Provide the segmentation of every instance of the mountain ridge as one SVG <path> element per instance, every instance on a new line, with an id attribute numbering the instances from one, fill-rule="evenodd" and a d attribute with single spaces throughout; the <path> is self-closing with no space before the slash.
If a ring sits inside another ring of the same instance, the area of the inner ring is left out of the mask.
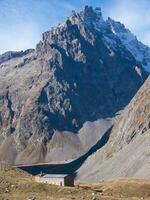
<path id="1" fill-rule="evenodd" d="M 149 179 L 150 175 L 149 170 L 149 159 L 150 153 L 149 149 L 150 129 L 150 107 L 149 103 L 150 89 L 150 76 L 144 84 L 140 89 L 115 122 L 108 142 L 103 148 L 98 150 L 95 154 L 91 155 L 86 161 L 84 165 L 78 170 L 77 180 L 81 181 L 96 182 L 103 179 L 110 179 L 126 177 L 135 178 L 140 178 Z M 94 165 L 94 168 L 90 167 Z M 83 172 L 88 172 L 88 174 Z M 89 173 L 89 169 L 91 169 Z"/>
<path id="2" fill-rule="evenodd" d="M 59 138 L 56 134 L 65 135 L 65 131 L 76 134 L 78 134 L 83 126 L 89 121 L 94 124 L 98 120 L 103 120 L 102 127 L 108 119 L 113 117 L 128 104 L 139 88 L 144 82 L 148 74 L 139 62 L 124 45 L 121 41 L 112 31 L 108 23 L 103 20 L 101 10 L 96 7 L 95 11 L 92 7 L 86 6 L 84 10 L 79 13 L 74 12 L 65 22 L 52 30 L 44 33 L 41 41 L 37 44 L 36 48 L 21 56 L 8 59 L 4 62 L 0 64 L 0 79 L 1 79 L 0 92 L 0 160 L 14 164 L 29 163 L 47 162 L 54 159 L 62 161 L 59 155 L 60 152 L 67 152 L 67 146 L 62 145 L 59 151 L 54 144 L 50 144 L 53 138 Z M 72 140 L 74 136 L 70 139 L 75 147 L 74 150 L 78 149 L 82 149 L 81 153 L 72 150 L 69 146 L 69 155 L 66 155 L 67 159 L 76 158 L 90 149 L 92 145 L 97 142 L 104 133 L 98 125 L 97 133 L 93 133 L 93 142 L 87 136 L 86 141 L 89 145 L 79 145 L 76 139 Z M 51 152 L 57 152 L 53 157 Z M 91 133 L 92 124 L 88 131 Z M 110 124 L 106 129 L 110 129 Z"/>

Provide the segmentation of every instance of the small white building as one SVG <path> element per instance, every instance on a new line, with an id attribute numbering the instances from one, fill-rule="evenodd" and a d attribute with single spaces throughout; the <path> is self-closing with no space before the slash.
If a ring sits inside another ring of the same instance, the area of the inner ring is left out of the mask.
<path id="1" fill-rule="evenodd" d="M 74 178 L 72 176 L 65 174 L 49 174 L 41 175 L 41 174 L 37 176 L 36 175 L 35 179 L 37 182 L 51 184 L 51 185 L 66 186 L 74 186 Z"/>

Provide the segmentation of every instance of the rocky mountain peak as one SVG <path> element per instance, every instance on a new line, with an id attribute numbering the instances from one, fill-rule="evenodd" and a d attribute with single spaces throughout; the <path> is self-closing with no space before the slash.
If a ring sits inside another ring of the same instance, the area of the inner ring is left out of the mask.
<path id="1" fill-rule="evenodd" d="M 80 13 L 83 18 L 83 22 L 86 27 L 90 29 L 100 28 L 98 27 L 100 27 L 103 22 L 104 24 L 103 16 L 102 18 L 101 8 L 96 8 L 94 9 L 90 6 L 86 6 L 83 12 Z"/>
<path id="2" fill-rule="evenodd" d="M 69 18 L 72 24 L 74 24 L 78 25 L 78 27 L 84 26 L 86 28 L 91 30 L 91 31 L 95 29 L 97 25 L 99 27 L 104 21 L 102 15 L 101 8 L 95 8 L 95 9 L 91 6 L 85 6 L 84 10 L 78 13 L 74 11 L 72 11 L 72 15 Z"/>
<path id="3" fill-rule="evenodd" d="M 59 40 L 65 40 L 67 36 L 67 34 L 73 34 L 73 32 L 77 31 L 78 28 L 80 32 L 80 33 L 87 36 L 84 29 L 85 28 L 90 31 L 92 31 L 97 28 L 101 26 L 102 23 L 104 23 L 103 16 L 102 18 L 101 8 L 97 8 L 93 9 L 93 7 L 89 6 L 85 6 L 84 10 L 78 13 L 76 11 L 72 11 L 72 14 L 68 17 L 66 21 L 61 22 L 57 27 L 53 27 L 51 30 L 44 33 L 43 36 L 42 40 L 45 41 L 49 41 L 49 43 L 57 43 L 58 41 L 58 34 L 59 36 Z M 63 34 L 63 37 L 60 36 Z"/>
<path id="4" fill-rule="evenodd" d="M 85 6 L 84 10 L 80 12 L 81 14 L 85 16 L 90 16 L 88 17 L 93 16 L 95 16 L 99 18 L 102 18 L 102 14 L 101 9 L 100 7 L 96 7 L 95 9 L 91 6 L 87 6 L 89 5 Z"/>
<path id="5" fill-rule="evenodd" d="M 85 6 L 84 10 L 80 12 L 80 15 L 82 15 L 86 21 L 88 21 L 86 20 L 93 21 L 97 19 L 95 18 L 101 19 L 102 17 L 102 15 L 101 8 L 98 8 L 98 7 L 94 9 L 92 6 Z"/>
<path id="6" fill-rule="evenodd" d="M 129 102 L 146 79 L 148 74 L 143 68 L 141 63 L 133 55 L 131 49 L 129 49 L 124 41 L 128 41 L 124 37 L 120 37 L 115 26 L 115 34 L 106 20 L 103 20 L 100 9 L 86 6 L 84 10 L 78 13 L 74 11 L 71 16 L 57 26 L 42 34 L 42 40 L 36 45 L 36 50 L 31 53 L 24 54 L 20 57 L 11 57 L 0 64 L 0 124 L 1 132 L 0 137 L 2 141 L 2 151 L 8 148 L 10 143 L 14 142 L 7 153 L 7 158 L 11 157 L 11 162 L 17 163 L 22 162 L 22 158 L 26 158 L 24 162 L 32 162 L 33 157 L 35 162 L 42 162 L 51 160 L 53 146 L 52 137 L 59 143 L 60 139 L 57 141 L 58 132 L 67 131 L 76 135 L 87 121 L 92 122 L 101 119 L 114 117 L 118 111 L 122 110 Z M 75 146 L 75 152 L 82 148 L 81 142 L 76 139 L 75 144 L 77 142 L 80 148 Z M 4 156 L 0 154 L 0 160 L 3 160 Z M 136 41 L 136 46 L 140 44 Z M 64 137 L 60 133 L 60 138 Z"/>
<path id="7" fill-rule="evenodd" d="M 51 49 L 49 45 L 54 44 L 66 50 L 68 54 L 72 53 L 70 51 L 71 46 L 76 44 L 79 45 L 80 54 L 82 53 L 81 59 L 84 63 L 86 58 L 85 58 L 84 54 L 81 50 L 81 44 L 78 37 L 81 36 L 91 44 L 93 45 L 98 34 L 100 34 L 103 41 L 108 48 L 111 49 L 112 55 L 114 54 L 113 52 L 119 49 L 123 52 L 121 49 L 126 49 L 130 55 L 137 61 L 138 65 L 141 65 L 146 71 L 150 72 L 150 48 L 138 41 L 135 35 L 130 32 L 123 24 L 112 19 L 110 17 L 105 21 L 102 16 L 101 8 L 94 8 L 90 6 L 85 6 L 84 10 L 80 12 L 72 11 L 71 16 L 67 18 L 67 20 L 61 23 L 56 27 L 53 28 L 49 31 L 43 33 L 43 37 L 41 42 L 37 46 L 37 52 L 49 51 Z"/>

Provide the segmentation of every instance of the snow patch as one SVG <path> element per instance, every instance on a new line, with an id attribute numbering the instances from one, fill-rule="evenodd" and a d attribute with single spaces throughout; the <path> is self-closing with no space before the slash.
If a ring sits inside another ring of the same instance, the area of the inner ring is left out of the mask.
<path id="1" fill-rule="evenodd" d="M 126 48 L 133 56 L 137 61 L 141 63 L 143 67 L 146 71 L 150 72 L 150 48 L 147 46 L 143 44 L 137 40 L 136 36 L 135 36 L 127 29 L 126 29 L 124 25 L 119 22 L 117 22 L 109 18 L 107 21 L 108 24 L 112 33 L 119 38 L 122 43 Z M 107 40 L 108 42 L 108 39 Z"/>
<path id="2" fill-rule="evenodd" d="M 140 68 L 137 66 L 133 67 L 135 68 L 135 70 L 140 77 L 142 77 L 142 73 Z"/>
<path id="3" fill-rule="evenodd" d="M 99 59 L 100 63 L 103 65 L 104 64 L 102 59 Z"/>

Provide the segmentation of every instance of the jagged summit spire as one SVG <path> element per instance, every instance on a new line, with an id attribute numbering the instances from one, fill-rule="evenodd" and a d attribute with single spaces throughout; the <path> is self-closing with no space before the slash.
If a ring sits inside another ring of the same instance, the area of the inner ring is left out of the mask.
<path id="1" fill-rule="evenodd" d="M 93 14 L 95 14 L 102 17 L 101 7 L 100 9 L 100 7 L 96 7 L 95 9 L 91 6 L 86 5 L 83 11 L 84 13 L 84 14 L 88 15 Z"/>
<path id="2" fill-rule="evenodd" d="M 72 10 L 72 16 L 78 16 L 78 15 L 86 17 L 87 16 L 88 16 L 102 17 L 102 15 L 101 8 L 99 7 L 94 8 L 91 6 L 86 5 L 83 10 L 82 10 L 78 13 L 74 10 Z"/>
<path id="3" fill-rule="evenodd" d="M 79 23 L 82 27 L 82 25 L 91 30 L 101 29 L 101 27 L 104 22 L 104 20 L 102 16 L 101 8 L 98 7 L 94 8 L 91 6 L 86 5 L 83 10 L 79 11 L 81 12 L 77 12 L 74 10 L 72 10 L 71 16 L 67 18 L 71 21 L 72 24 L 76 24 L 79 25 Z"/>
<path id="4" fill-rule="evenodd" d="M 101 8 L 96 7 L 96 8 L 91 7 L 93 6 L 87 6 L 89 5 L 85 6 L 84 10 L 80 12 L 80 15 L 84 23 L 88 28 L 92 28 L 96 26 L 98 26 L 104 21 L 102 15 Z"/>
<path id="5" fill-rule="evenodd" d="M 95 10 L 95 11 L 97 14 L 97 15 L 102 17 L 102 12 L 100 7 L 96 7 Z"/>
<path id="6" fill-rule="evenodd" d="M 72 32 L 76 33 L 78 28 L 78 30 L 80 34 L 84 37 L 92 44 L 93 44 L 95 35 L 100 34 L 101 34 L 102 38 L 109 48 L 110 49 L 116 50 L 117 46 L 122 45 L 124 45 L 129 52 L 135 57 L 138 62 L 142 64 L 146 70 L 146 71 L 150 72 L 150 51 L 148 47 L 144 45 L 144 46 L 140 43 L 134 35 L 121 23 L 114 20 L 109 17 L 105 20 L 103 17 L 102 13 L 101 8 L 98 7 L 94 8 L 91 6 L 86 5 L 81 11 L 72 11 L 72 14 L 64 21 L 57 26 L 53 28 L 49 31 L 43 33 L 43 37 L 41 45 L 40 44 L 40 43 L 36 46 L 38 47 L 44 44 L 62 43 L 61 40 L 65 39 L 66 35 L 65 36 L 66 32 L 70 31 L 69 35 L 73 35 Z M 143 52 L 147 51 L 147 55 Z M 137 44 L 141 44 L 139 45 L 137 47 Z"/>
<path id="7" fill-rule="evenodd" d="M 84 9 L 85 12 L 93 12 L 93 7 L 91 6 L 86 5 Z"/>
<path id="8" fill-rule="evenodd" d="M 101 14 L 103 14 L 101 12 L 101 8 L 100 7 L 96 7 L 95 9 L 91 6 L 86 5 L 84 9 L 84 12 L 88 13 L 92 13 L 95 12 Z"/>

